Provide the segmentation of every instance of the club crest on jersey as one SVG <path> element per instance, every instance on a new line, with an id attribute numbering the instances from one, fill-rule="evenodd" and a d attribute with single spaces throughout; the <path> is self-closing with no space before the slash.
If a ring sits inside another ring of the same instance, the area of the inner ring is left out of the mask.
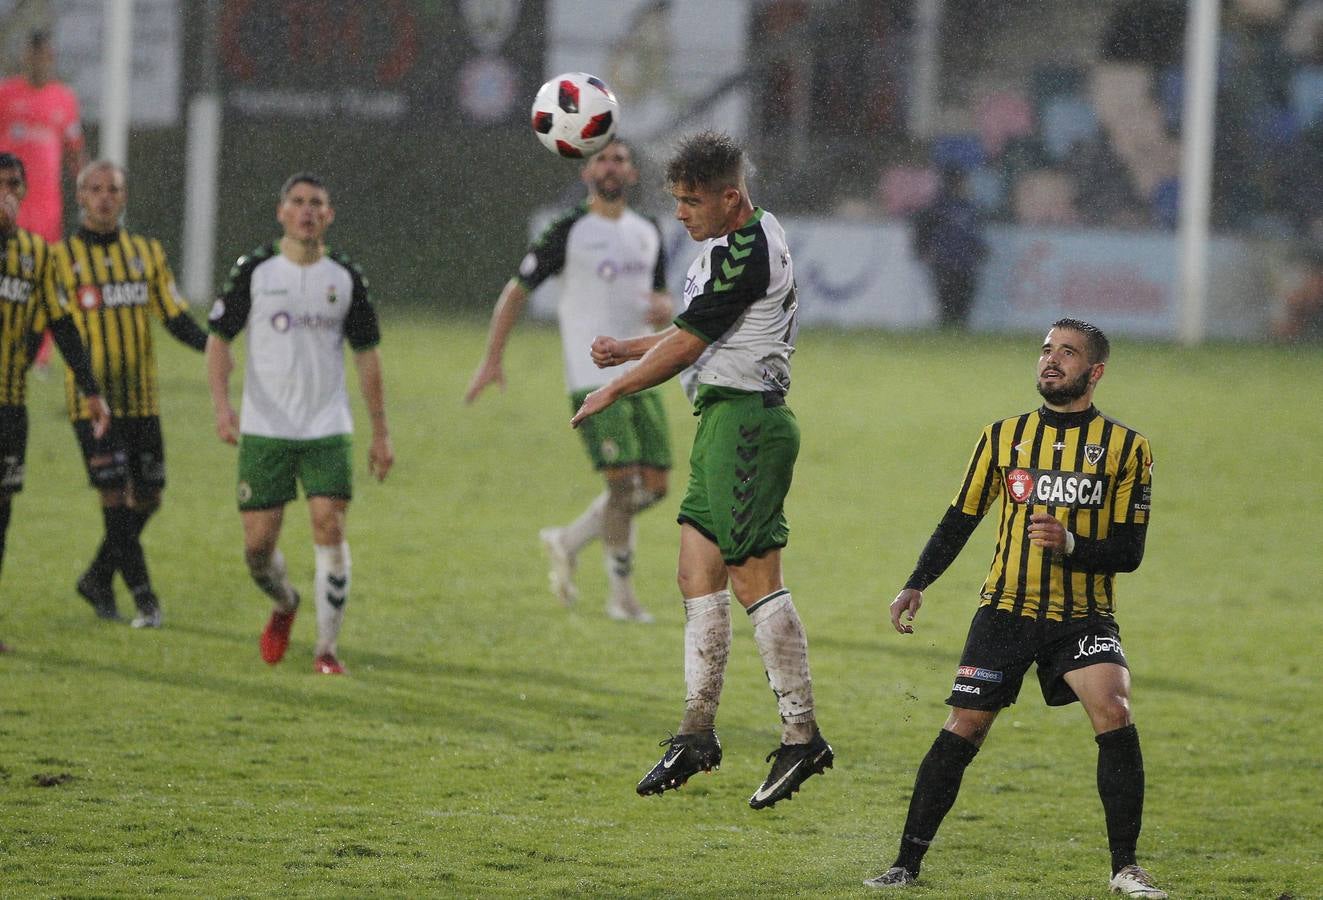
<path id="1" fill-rule="evenodd" d="M 338 297 L 335 285 L 328 285 L 327 292 L 327 302 L 332 304 L 337 303 Z"/>
<path id="2" fill-rule="evenodd" d="M 1076 508 L 1099 509 L 1104 506 L 1107 494 L 1108 476 L 1053 470 L 1045 470 L 1016 468 L 1007 472 L 1005 477 L 1007 492 L 1015 503 L 1067 506 Z"/>
<path id="3" fill-rule="evenodd" d="M 1091 465 L 1095 465 L 1102 458 L 1104 451 L 1104 447 L 1099 444 L 1085 444 L 1084 449 L 1085 460 Z"/>
<path id="4" fill-rule="evenodd" d="M 1014 501 L 1018 503 L 1025 503 L 1033 492 L 1033 478 L 1025 469 L 1014 469 L 1006 474 L 1006 483 L 1008 492 Z"/>

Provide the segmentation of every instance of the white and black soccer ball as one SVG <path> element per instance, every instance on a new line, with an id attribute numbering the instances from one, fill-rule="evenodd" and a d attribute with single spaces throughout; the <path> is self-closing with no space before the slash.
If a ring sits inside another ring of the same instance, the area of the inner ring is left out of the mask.
<path id="1" fill-rule="evenodd" d="M 532 107 L 532 128 L 542 144 L 557 155 L 568 158 L 588 158 L 606 147 L 615 132 L 618 118 L 618 103 L 614 94 L 601 78 L 582 72 L 561 74 L 549 80 L 539 89 Z"/>

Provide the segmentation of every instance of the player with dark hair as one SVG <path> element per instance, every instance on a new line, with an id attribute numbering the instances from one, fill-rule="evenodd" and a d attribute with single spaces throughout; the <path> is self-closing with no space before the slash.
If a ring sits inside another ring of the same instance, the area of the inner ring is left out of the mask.
<path id="1" fill-rule="evenodd" d="M 592 360 L 602 368 L 637 359 L 638 365 L 587 396 L 572 422 L 576 427 L 621 399 L 689 370 L 686 381 L 700 419 L 690 459 L 690 477 L 678 519 L 681 526 L 678 580 L 686 609 L 685 646 L 686 709 L 677 734 L 662 742 L 669 749 L 636 786 L 641 796 L 678 788 L 696 773 L 717 768 L 723 755 L 714 726 L 731 641 L 730 588 L 747 613 L 783 725 L 781 745 L 768 756 L 773 768 L 748 802 L 758 810 L 791 796 L 807 778 L 833 765 L 833 751 L 817 728 L 804 628 L 782 578 L 781 553 L 790 535 L 783 509 L 799 447 L 799 426 L 786 403 L 798 310 L 792 263 L 782 227 L 772 214 L 753 205 L 747 190 L 743 150 L 725 134 L 706 132 L 685 139 L 666 169 L 677 217 L 703 249 L 689 270 L 684 293 L 686 309 L 660 334 L 623 339 L 601 335 L 592 343 Z"/>
<path id="2" fill-rule="evenodd" d="M 370 474 L 383 481 L 393 464 L 394 454 L 386 419 L 377 315 L 368 295 L 368 283 L 355 263 L 326 247 L 323 237 L 335 218 L 329 192 L 318 176 L 303 171 L 288 178 L 281 190 L 275 215 L 284 232 L 279 240 L 237 260 L 211 312 L 206 358 L 217 433 L 222 441 L 239 445 L 237 498 L 244 531 L 245 559 L 254 582 L 273 600 L 273 611 L 258 643 L 262 659 L 273 666 L 284 657 L 301 597 L 288 580 L 284 558 L 277 546 L 286 504 L 296 498 L 299 484 L 308 500 L 314 544 L 314 592 L 318 637 L 314 653 L 314 672 L 336 675 L 346 671 L 337 654 L 337 643 L 350 588 L 350 556 L 346 533 L 346 514 L 352 494 L 351 412 L 345 384 L 343 344 L 352 349 L 373 434 L 368 456 Z M 229 400 L 229 378 L 234 366 L 230 343 L 247 327 L 248 350 L 241 413 L 237 416 Z"/>
<path id="3" fill-rule="evenodd" d="M 639 180 L 630 144 L 617 138 L 581 166 L 581 176 L 588 189 L 588 199 L 552 222 L 529 248 L 516 275 L 507 282 L 493 312 L 485 356 L 466 390 L 465 401 L 471 404 L 491 383 L 505 387 L 502 361 L 505 345 L 531 291 L 551 277 L 560 276 L 558 315 L 571 408 L 576 411 L 586 395 L 606 382 L 585 351 L 595 336 L 610 332 L 637 334 L 669 323 L 674 305 L 665 283 L 666 256 L 657 223 L 628 207 L 627 190 Z M 602 540 L 609 587 L 605 612 L 614 619 L 651 623 L 653 617 L 638 602 L 632 582 L 635 517 L 661 500 L 667 492 L 671 453 L 668 429 L 660 389 L 636 393 L 579 429 L 592 463 L 603 476 L 607 487 L 573 523 L 541 530 L 540 537 L 551 562 L 550 581 L 553 592 L 565 605 L 573 604 L 578 594 L 573 578 L 578 553 L 595 537 Z"/>
<path id="4" fill-rule="evenodd" d="M 1139 739 L 1130 710 L 1130 676 L 1115 617 L 1114 575 L 1135 570 L 1142 562 L 1149 511 L 1153 459 L 1145 437 L 1099 412 L 1091 400 L 1110 353 L 1106 335 L 1092 324 L 1063 317 L 1048 330 L 1037 364 L 1037 389 L 1045 402 L 1039 409 L 993 423 L 983 430 L 958 494 L 924 548 L 912 575 L 890 606 L 890 622 L 900 634 L 910 634 L 926 588 L 946 570 L 995 501 L 1001 497 L 997 547 L 948 697 L 951 713 L 918 770 L 898 854 L 892 867 L 864 884 L 877 888 L 906 887 L 917 880 L 923 858 L 956 798 L 965 768 L 973 761 L 1000 711 L 1016 701 L 1028 666 L 1036 664 L 1041 692 L 1050 707 L 1080 702 L 1093 727 L 1098 748 L 1097 785 L 1104 811 L 1112 866 L 1111 891 L 1132 897 L 1166 898 L 1135 860 L 1144 798 L 1144 771 Z"/>
<path id="5" fill-rule="evenodd" d="M 0 361 L 0 564 L 3 560 L 6 535 L 10 521 L 13 495 L 23 489 L 28 423 L 26 404 L 26 376 L 44 327 L 49 326 L 88 408 L 93 435 L 103 436 L 110 425 L 110 415 L 76 328 L 56 293 L 48 244 L 40 237 L 17 226 L 19 208 L 27 190 L 23 163 L 9 152 L 0 152 L 0 245 L 6 249 L 0 260 Z M 1 642 L 0 653 L 9 649 Z"/>
<path id="6" fill-rule="evenodd" d="M 151 319 L 158 318 L 174 338 L 200 352 L 206 345 L 206 333 L 190 318 L 159 240 L 128 232 L 120 223 L 128 199 L 125 170 L 109 160 L 98 160 L 83 168 L 76 181 L 81 227 L 52 249 L 56 286 L 88 350 L 95 375 L 105 388 L 115 421 L 102 438 L 94 437 L 88 402 L 79 396 L 72 374 L 66 378 L 67 405 L 92 486 L 99 492 L 105 532 L 94 560 L 77 583 L 77 590 L 101 618 L 119 618 L 111 580 L 118 569 L 137 607 L 133 627 L 159 627 L 162 609 L 151 584 L 140 534 L 159 506 L 165 481 L 164 443 L 161 429 L 158 379 Z"/>

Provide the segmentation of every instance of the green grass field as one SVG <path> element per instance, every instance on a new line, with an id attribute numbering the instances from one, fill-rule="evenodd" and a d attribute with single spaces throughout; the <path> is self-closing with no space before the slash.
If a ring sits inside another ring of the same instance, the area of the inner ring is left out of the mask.
<path id="1" fill-rule="evenodd" d="M 285 663 L 269 669 L 255 652 L 268 604 L 246 577 L 233 498 L 234 450 L 214 440 L 201 358 L 158 333 L 171 485 L 145 540 L 167 622 L 157 633 L 97 622 L 72 586 L 96 545 L 101 525 L 53 382 L 33 384 L 27 487 L 17 500 L 0 595 L 0 635 L 18 651 L 0 659 L 0 894 L 6 897 L 169 896 L 549 896 L 865 897 L 860 881 L 890 864 L 916 767 L 946 715 L 943 702 L 992 546 L 989 522 L 927 598 L 915 635 L 902 638 L 885 625 L 885 609 L 952 495 L 982 424 L 1032 407 L 1037 338 L 803 333 L 791 399 L 805 434 L 789 510 L 793 531 L 786 576 L 808 630 L 820 723 L 837 751 L 837 767 L 771 811 L 746 807 L 780 731 L 748 625 L 738 618 L 719 727 L 727 755 L 721 771 L 665 796 L 640 800 L 632 790 L 682 711 L 682 611 L 673 581 L 679 487 L 641 522 L 638 582 L 656 625 L 615 624 L 600 609 L 605 580 L 595 547 L 581 561 L 581 608 L 566 612 L 548 595 L 536 530 L 573 517 L 599 487 L 570 429 L 554 331 L 523 325 L 507 357 L 510 388 L 465 409 L 459 398 L 480 352 L 484 329 L 476 323 L 386 319 L 384 348 L 397 466 L 387 484 L 368 483 L 362 443 L 350 523 L 355 585 L 340 646 L 351 678 L 311 674 L 312 616 L 304 612 Z M 1318 530 L 1323 488 L 1312 464 L 1323 446 L 1321 353 L 1223 345 L 1196 350 L 1119 340 L 1097 398 L 1102 409 L 1148 434 L 1156 454 L 1154 512 L 1144 567 L 1119 579 L 1120 612 L 1149 780 L 1141 859 L 1176 898 L 1323 897 L 1319 637 L 1323 630 Z M 1046 710 L 1030 680 L 1020 702 L 1001 716 L 930 856 L 914 898 L 1101 898 L 1108 872 L 1091 732 L 1079 707 Z M 282 547 L 305 594 L 313 565 L 304 505 L 291 506 Z M 695 424 L 674 387 L 672 429 L 683 460 Z"/>

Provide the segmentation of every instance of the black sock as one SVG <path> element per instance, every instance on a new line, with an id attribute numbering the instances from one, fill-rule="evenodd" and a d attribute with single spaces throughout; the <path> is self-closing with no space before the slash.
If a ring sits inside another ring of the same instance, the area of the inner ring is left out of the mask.
<path id="1" fill-rule="evenodd" d="M 130 530 L 135 539 L 139 537 L 145 528 L 148 521 L 159 507 L 154 506 L 144 511 L 137 507 L 130 507 L 129 512 Z"/>
<path id="2" fill-rule="evenodd" d="M 0 502 L 0 567 L 2 567 L 3 563 L 7 530 L 9 526 L 11 514 L 11 503 L 7 498 L 4 502 Z"/>
<path id="3" fill-rule="evenodd" d="M 136 535 L 126 534 L 121 549 L 119 568 L 126 585 L 134 595 L 151 590 L 150 580 L 144 550 Z"/>
<path id="4" fill-rule="evenodd" d="M 955 802 L 965 769 L 973 760 L 979 749 L 976 745 L 954 733 L 942 729 L 919 767 L 897 858 L 893 865 L 902 867 L 915 875 L 919 873 L 921 862 L 943 819 Z"/>
<path id="5" fill-rule="evenodd" d="M 119 537 L 122 526 L 118 523 L 122 520 L 124 507 L 108 507 L 102 506 L 104 529 L 103 539 L 94 558 L 87 571 L 88 576 L 97 581 L 107 581 L 112 578 L 118 566 L 118 555 Z"/>
<path id="6" fill-rule="evenodd" d="M 120 570 L 129 589 L 136 596 L 144 592 L 151 592 L 150 578 L 143 548 L 139 537 L 155 509 L 153 508 L 144 513 L 136 508 L 127 508 L 125 540 L 122 549 L 123 555 L 120 561 Z"/>
<path id="7" fill-rule="evenodd" d="M 124 574 L 126 582 L 131 586 L 135 583 L 129 579 L 129 572 L 126 568 L 129 562 L 130 545 L 134 543 L 132 529 L 131 510 L 125 506 L 103 507 L 106 532 L 102 545 L 107 551 L 106 559 L 110 564 L 108 575 L 113 576 L 114 571 L 119 570 Z M 94 566 L 103 559 L 100 551 Z"/>
<path id="8" fill-rule="evenodd" d="M 1097 771 L 1097 786 L 1104 810 L 1113 874 L 1126 866 L 1136 864 L 1136 847 L 1141 828 L 1144 793 L 1144 773 L 1142 755 L 1136 728 L 1134 724 L 1095 736 L 1099 749 Z"/>

